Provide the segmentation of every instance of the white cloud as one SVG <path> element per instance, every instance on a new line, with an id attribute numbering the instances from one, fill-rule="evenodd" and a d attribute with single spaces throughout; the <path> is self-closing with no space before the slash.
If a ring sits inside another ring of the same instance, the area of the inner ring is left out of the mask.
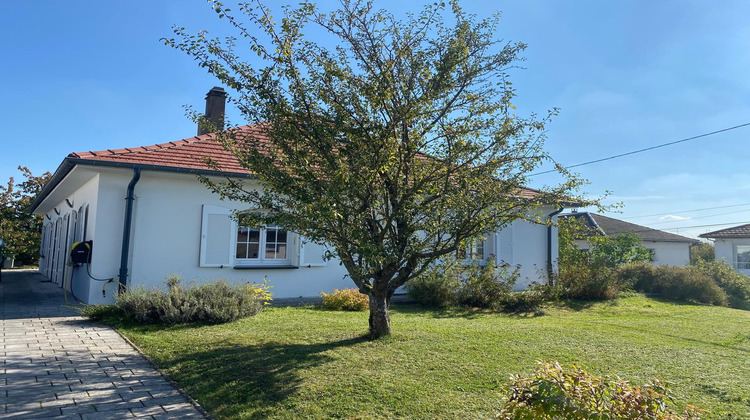
<path id="1" fill-rule="evenodd" d="M 659 220 L 674 221 L 685 220 L 689 220 L 692 218 L 688 217 L 686 217 L 674 215 L 670 215 L 659 217 Z"/>

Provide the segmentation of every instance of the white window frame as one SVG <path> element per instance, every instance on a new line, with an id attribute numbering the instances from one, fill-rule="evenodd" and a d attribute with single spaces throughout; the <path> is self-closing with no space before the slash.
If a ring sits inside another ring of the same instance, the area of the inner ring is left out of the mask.
<path id="1" fill-rule="evenodd" d="M 477 238 L 464 250 L 459 250 L 457 255 L 457 259 L 466 263 L 470 263 L 474 262 L 485 263 L 489 257 L 488 250 L 489 242 L 487 238 Z M 477 251 L 481 246 L 481 255 L 479 255 Z"/>
<path id="2" fill-rule="evenodd" d="M 750 261 L 740 261 L 740 255 L 748 251 L 745 249 L 750 249 L 750 245 L 739 244 L 734 246 L 734 260 L 735 264 L 734 265 L 736 269 L 746 270 L 750 270 Z M 743 251 L 741 252 L 741 248 Z"/>
<path id="3" fill-rule="evenodd" d="M 265 251 L 267 243 L 267 233 L 269 229 L 276 229 L 278 234 L 278 230 L 284 230 L 276 226 L 253 227 L 249 226 L 244 226 L 238 223 L 236 225 L 233 243 L 233 254 L 236 267 L 237 266 L 278 266 L 276 265 L 289 266 L 291 263 L 291 244 L 293 243 L 290 232 L 286 230 L 285 253 L 285 258 L 265 258 Z M 237 249 L 239 244 L 238 239 L 239 233 L 241 228 L 253 229 L 259 232 L 258 251 L 258 258 L 245 258 L 237 256 Z M 280 242 L 274 242 L 278 244 Z"/>

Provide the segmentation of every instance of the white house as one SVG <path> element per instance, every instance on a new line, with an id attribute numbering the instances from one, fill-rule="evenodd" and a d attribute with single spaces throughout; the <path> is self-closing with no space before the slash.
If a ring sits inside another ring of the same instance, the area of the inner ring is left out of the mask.
<path id="1" fill-rule="evenodd" d="M 322 291 L 355 286 L 337 260 L 323 260 L 324 247 L 308 242 L 297 234 L 273 227 L 258 229 L 239 225 L 231 216 L 233 210 L 249 210 L 246 203 L 223 200 L 199 182 L 197 175 L 220 178 L 223 174 L 207 168 L 205 161 L 206 156 L 220 163 L 223 170 L 232 177 L 243 180 L 249 188 L 262 188 L 229 152 L 225 152 L 210 133 L 157 145 L 94 152 L 72 153 L 66 157 L 32 205 L 32 212 L 45 216 L 39 270 L 48 278 L 71 292 L 85 303 L 111 303 L 119 281 L 130 287 L 164 287 L 165 278 L 171 274 L 179 274 L 185 282 L 224 279 L 229 281 L 259 283 L 268 278 L 274 297 L 316 296 Z M 483 259 L 495 254 L 496 262 L 520 266 L 519 288 L 543 279 L 548 269 L 554 269 L 557 253 L 557 227 L 517 220 L 501 231 L 489 234 L 484 242 L 475 247 L 471 257 Z M 72 244 L 91 240 L 91 262 L 69 268 L 67 264 Z M 559 209 L 552 205 L 539 208 L 543 216 L 555 220 Z M 522 196 L 533 199 L 536 190 L 525 189 Z M 214 87 L 207 97 L 222 96 Z M 207 101 L 207 116 L 212 105 Z"/>
<path id="2" fill-rule="evenodd" d="M 561 214 L 559 218 L 575 218 L 583 223 L 588 228 L 592 235 L 616 236 L 628 232 L 636 234 L 643 242 L 643 246 L 652 251 L 652 261 L 653 265 L 687 266 L 690 261 L 690 247 L 698 242 L 694 239 L 635 224 L 589 212 L 580 212 L 576 213 Z M 574 241 L 580 250 L 588 249 L 589 245 L 586 239 L 582 238 Z"/>
<path id="3" fill-rule="evenodd" d="M 724 260 L 735 268 L 739 272 L 750 276 L 750 224 L 746 224 L 729 228 L 706 233 L 699 235 L 702 238 L 709 238 L 714 240 L 716 260 Z"/>

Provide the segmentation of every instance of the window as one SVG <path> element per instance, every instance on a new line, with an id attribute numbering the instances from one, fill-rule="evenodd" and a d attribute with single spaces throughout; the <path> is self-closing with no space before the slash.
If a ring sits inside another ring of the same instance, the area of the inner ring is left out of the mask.
<path id="1" fill-rule="evenodd" d="M 246 226 L 238 226 L 237 231 L 236 251 L 235 256 L 238 264 L 289 264 L 288 247 L 288 235 L 286 231 L 277 227 L 272 226 L 264 228 L 254 228 Z"/>
<path id="2" fill-rule="evenodd" d="M 750 245 L 736 245 L 736 268 L 744 270 L 750 270 Z"/>
<path id="3" fill-rule="evenodd" d="M 483 261 L 486 259 L 485 254 L 486 244 L 486 240 L 480 239 L 475 240 L 467 249 L 461 248 L 457 251 L 457 259 L 462 260 L 470 260 Z"/>

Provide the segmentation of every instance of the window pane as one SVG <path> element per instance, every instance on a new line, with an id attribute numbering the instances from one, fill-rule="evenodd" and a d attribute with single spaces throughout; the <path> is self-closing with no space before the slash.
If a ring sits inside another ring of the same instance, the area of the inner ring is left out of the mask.
<path id="1" fill-rule="evenodd" d="M 270 259 L 274 259 L 276 258 L 275 249 L 275 244 L 266 244 L 265 258 Z"/>
<path id="2" fill-rule="evenodd" d="M 277 258 L 281 259 L 285 259 L 286 257 L 286 245 L 284 244 L 281 244 L 277 245 Z"/>
<path id="3" fill-rule="evenodd" d="M 258 253 L 259 244 L 249 244 L 248 247 L 248 253 L 247 258 L 255 258 L 255 259 L 259 258 Z"/>
<path id="4" fill-rule="evenodd" d="M 284 230 L 280 230 L 280 228 L 277 232 L 277 242 L 280 243 L 287 243 L 287 232 Z"/>
<path id="5" fill-rule="evenodd" d="M 247 258 L 247 244 L 243 243 L 238 243 L 237 246 L 236 254 L 236 258 Z"/>
<path id="6" fill-rule="evenodd" d="M 248 239 L 248 229 L 245 227 L 240 226 L 238 229 L 237 240 L 238 244 L 240 242 L 246 243 Z"/>
<path id="7" fill-rule="evenodd" d="M 275 228 L 268 228 L 266 231 L 266 242 L 269 243 L 275 243 L 276 241 L 276 232 L 277 232 Z"/>
<path id="8" fill-rule="evenodd" d="M 750 262 L 750 246 L 738 245 L 737 248 L 737 262 L 748 263 Z"/>
<path id="9" fill-rule="evenodd" d="M 249 242 L 252 242 L 259 243 L 260 239 L 260 231 L 255 229 L 249 229 Z"/>

